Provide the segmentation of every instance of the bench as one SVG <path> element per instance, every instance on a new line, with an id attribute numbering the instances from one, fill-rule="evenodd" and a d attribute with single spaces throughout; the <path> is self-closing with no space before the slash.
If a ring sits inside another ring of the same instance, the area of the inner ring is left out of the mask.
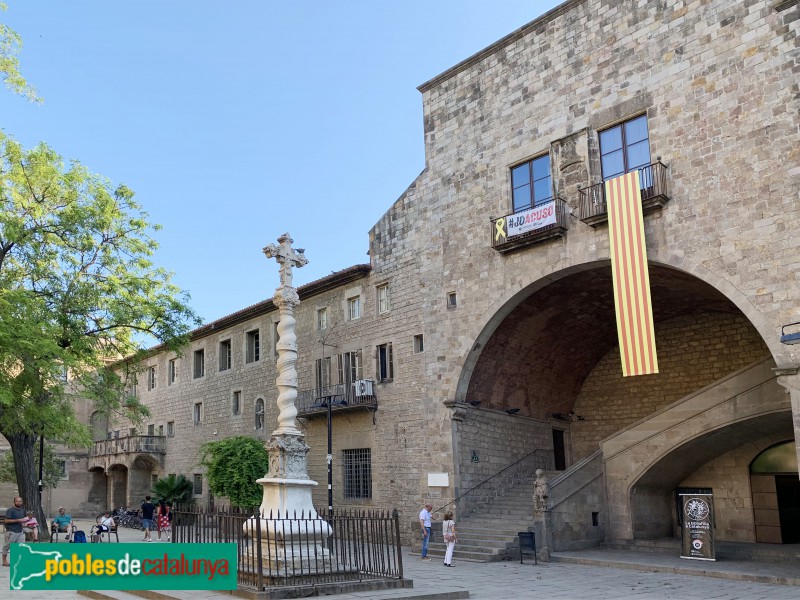
<path id="1" fill-rule="evenodd" d="M 518 532 L 520 563 L 523 564 L 523 553 L 533 554 L 534 560 L 534 564 L 538 565 L 536 548 L 535 533 L 526 531 L 527 532 Z"/>

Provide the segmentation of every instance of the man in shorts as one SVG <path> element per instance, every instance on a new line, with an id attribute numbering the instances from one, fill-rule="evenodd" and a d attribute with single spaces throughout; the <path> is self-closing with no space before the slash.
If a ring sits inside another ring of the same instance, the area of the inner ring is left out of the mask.
<path id="1" fill-rule="evenodd" d="M 145 532 L 144 541 L 148 542 L 152 541 L 151 535 L 151 531 L 155 509 L 155 505 L 151 502 L 151 498 L 148 494 L 145 499 L 145 502 L 141 504 L 142 516 L 142 528 Z"/>

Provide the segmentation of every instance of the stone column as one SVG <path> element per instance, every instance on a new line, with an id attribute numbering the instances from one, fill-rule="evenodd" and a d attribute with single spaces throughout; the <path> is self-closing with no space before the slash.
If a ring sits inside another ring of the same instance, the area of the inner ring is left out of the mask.
<path id="1" fill-rule="evenodd" d="M 331 571 L 330 553 L 325 544 L 331 533 L 331 527 L 318 516 L 313 506 L 311 490 L 318 483 L 308 478 L 306 455 L 309 449 L 296 425 L 297 370 L 297 341 L 293 311 L 300 301 L 296 290 L 292 285 L 292 267 L 300 267 L 308 263 L 302 251 L 291 249 L 292 238 L 287 233 L 278 238 L 279 246 L 272 244 L 264 248 L 265 256 L 276 259 L 280 265 L 281 285 L 276 291 L 274 302 L 280 313 L 277 369 L 278 405 L 279 410 L 278 425 L 266 445 L 269 456 L 269 472 L 257 482 L 263 486 L 260 522 L 263 564 L 274 574 L 286 573 L 292 575 L 295 571 L 312 574 L 319 570 Z M 252 520 L 245 525 L 249 533 L 254 532 L 256 524 Z"/>

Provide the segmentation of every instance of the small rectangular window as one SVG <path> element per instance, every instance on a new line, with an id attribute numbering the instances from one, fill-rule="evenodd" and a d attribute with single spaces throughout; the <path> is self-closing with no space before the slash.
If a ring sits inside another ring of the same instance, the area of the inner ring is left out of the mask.
<path id="1" fill-rule="evenodd" d="M 232 395 L 232 415 L 236 415 L 240 414 L 241 406 L 241 391 L 234 391 Z"/>
<path id="2" fill-rule="evenodd" d="M 203 420 L 203 402 L 199 402 L 194 404 L 193 411 L 193 421 L 195 425 L 200 425 Z"/>
<path id="3" fill-rule="evenodd" d="M 424 351 L 424 342 L 423 335 L 419 334 L 414 336 L 414 353 L 420 353 Z"/>
<path id="4" fill-rule="evenodd" d="M 360 296 L 355 296 L 357 297 L 348 298 L 347 303 L 347 315 L 349 321 L 360 319 L 361 313 Z"/>
<path id="5" fill-rule="evenodd" d="M 157 473 L 152 473 L 151 476 L 151 487 L 155 487 L 157 483 L 159 478 Z"/>
<path id="6" fill-rule="evenodd" d="M 164 437 L 164 427 L 163 425 L 159 425 L 158 428 L 158 436 Z"/>
<path id="7" fill-rule="evenodd" d="M 260 334 L 259 330 L 253 330 L 246 333 L 246 363 L 252 363 L 260 360 Z"/>
<path id="8" fill-rule="evenodd" d="M 393 369 L 392 346 L 391 342 L 377 346 L 377 377 L 378 381 L 389 381 L 393 379 Z"/>
<path id="9" fill-rule="evenodd" d="M 219 371 L 225 371 L 231 369 L 232 363 L 232 346 L 230 340 L 226 340 L 219 343 Z"/>
<path id="10" fill-rule="evenodd" d="M 147 434 L 148 436 L 152 436 L 155 435 L 155 426 L 154 424 L 150 424 L 148 425 Z"/>
<path id="11" fill-rule="evenodd" d="M 156 366 L 150 366 L 147 371 L 147 387 L 148 391 L 152 390 L 156 388 Z"/>
<path id="12" fill-rule="evenodd" d="M 167 436 L 170 437 L 174 437 L 175 431 L 175 426 L 174 421 L 171 421 L 167 423 Z"/>
<path id="13" fill-rule="evenodd" d="M 390 292 L 388 284 L 383 284 L 377 288 L 378 312 L 380 314 L 386 313 L 390 311 Z"/>
<path id="14" fill-rule="evenodd" d="M 64 459 L 57 459 L 59 474 L 59 479 L 69 479 L 68 472 L 67 461 Z"/>
<path id="15" fill-rule="evenodd" d="M 277 358 L 278 354 L 278 350 L 279 336 L 278 330 L 279 322 L 275 322 L 273 327 L 273 331 L 274 347 L 273 345 L 274 354 Z"/>
<path id="16" fill-rule="evenodd" d="M 364 449 L 351 449 L 342 451 L 344 475 L 344 497 L 354 499 L 372 499 L 371 462 L 371 449 L 366 448 Z"/>
<path id="17" fill-rule="evenodd" d="M 171 359 L 168 363 L 168 385 L 171 385 L 175 383 L 177 379 L 177 359 Z"/>
<path id="18" fill-rule="evenodd" d="M 457 304 L 457 299 L 456 292 L 449 292 L 447 295 L 447 307 L 448 309 L 452 309 L 456 308 Z"/>
<path id="19" fill-rule="evenodd" d="M 317 330 L 324 330 L 328 328 L 328 308 L 322 308 L 317 311 Z"/>
<path id="20" fill-rule="evenodd" d="M 204 377 L 205 372 L 204 349 L 199 349 L 194 352 L 193 357 L 193 370 L 194 378 L 200 378 Z"/>
<path id="21" fill-rule="evenodd" d="M 203 476 L 200 474 L 194 474 L 193 479 L 193 491 L 194 495 L 202 495 L 203 491 Z"/>

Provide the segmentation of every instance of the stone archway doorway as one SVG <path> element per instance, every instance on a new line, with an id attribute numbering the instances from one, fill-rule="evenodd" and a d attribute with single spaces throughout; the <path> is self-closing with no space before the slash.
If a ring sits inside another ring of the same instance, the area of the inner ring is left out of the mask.
<path id="1" fill-rule="evenodd" d="M 766 449 L 757 456 L 750 465 L 750 473 L 756 540 L 763 543 L 788 544 L 800 543 L 800 479 L 798 479 L 798 466 L 794 440 L 789 440 Z"/>

